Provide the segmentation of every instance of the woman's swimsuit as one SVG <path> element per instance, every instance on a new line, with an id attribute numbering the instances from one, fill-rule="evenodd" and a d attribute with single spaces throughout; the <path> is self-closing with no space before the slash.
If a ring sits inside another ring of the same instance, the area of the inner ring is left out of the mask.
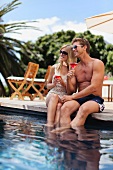
<path id="1" fill-rule="evenodd" d="M 52 93 L 54 93 L 58 95 L 59 97 L 63 97 L 61 96 L 68 94 L 66 92 L 66 88 L 59 83 L 57 83 L 55 87 L 51 89 L 50 90 L 47 95 L 46 98 Z M 67 74 L 65 75 L 61 75 L 60 72 L 58 72 L 56 68 L 57 64 L 55 67 L 55 73 L 52 79 L 52 84 L 54 81 L 55 75 L 60 75 L 62 78 L 65 84 L 67 81 Z"/>

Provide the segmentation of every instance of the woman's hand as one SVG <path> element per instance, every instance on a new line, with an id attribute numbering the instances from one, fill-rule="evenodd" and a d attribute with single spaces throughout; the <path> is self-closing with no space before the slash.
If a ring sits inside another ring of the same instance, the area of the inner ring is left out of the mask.
<path id="1" fill-rule="evenodd" d="M 59 78 L 55 77 L 57 83 L 60 83 L 62 86 L 66 87 L 66 85 L 61 76 L 57 77 Z"/>

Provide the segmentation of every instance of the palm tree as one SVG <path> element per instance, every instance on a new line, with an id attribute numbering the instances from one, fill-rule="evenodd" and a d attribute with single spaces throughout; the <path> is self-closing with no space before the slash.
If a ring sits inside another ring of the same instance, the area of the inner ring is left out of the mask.
<path id="1" fill-rule="evenodd" d="M 24 70 L 29 61 L 32 61 L 31 57 L 30 59 L 29 57 L 30 54 L 33 55 L 31 50 L 27 48 L 26 47 L 26 43 L 23 41 L 18 40 L 13 38 L 7 37 L 7 33 L 16 33 L 17 30 L 23 29 L 27 29 L 32 28 L 38 30 L 39 30 L 38 28 L 31 26 L 26 25 L 26 23 L 35 22 L 37 21 L 32 21 L 13 23 L 7 24 L 3 24 L 2 16 L 11 11 L 15 9 L 18 5 L 22 4 L 17 0 L 13 0 L 12 2 L 1 7 L 0 8 L 0 77 L 2 76 L 4 80 L 6 85 L 4 85 L 4 84 L 0 79 L 0 96 L 6 96 L 10 94 L 11 93 L 11 89 L 7 81 L 7 77 L 11 75 L 22 76 L 23 76 L 24 72 Z M 17 53 L 21 55 L 22 53 L 22 56 L 27 63 L 25 63 L 21 60 L 22 59 L 17 57 Z M 6 92 L 6 87 L 7 85 L 7 90 Z M 29 55 L 28 54 L 29 52 Z"/>

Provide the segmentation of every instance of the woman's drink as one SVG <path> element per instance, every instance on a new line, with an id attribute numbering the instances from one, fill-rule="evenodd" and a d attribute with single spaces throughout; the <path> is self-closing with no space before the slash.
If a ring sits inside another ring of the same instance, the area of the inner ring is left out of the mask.
<path id="1" fill-rule="evenodd" d="M 77 66 L 77 63 L 70 63 L 70 68 L 73 69 Z"/>
<path id="2" fill-rule="evenodd" d="M 59 75 L 55 75 L 56 80 L 57 79 L 61 79 L 61 76 Z"/>

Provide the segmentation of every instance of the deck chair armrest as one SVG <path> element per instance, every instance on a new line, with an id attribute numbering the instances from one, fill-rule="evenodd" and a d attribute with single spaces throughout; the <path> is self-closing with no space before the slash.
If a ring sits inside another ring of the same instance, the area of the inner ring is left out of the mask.
<path id="1" fill-rule="evenodd" d="M 24 80 L 24 77 L 20 77 L 10 76 L 6 78 L 9 80 Z"/>
<path id="2" fill-rule="evenodd" d="M 40 82 L 44 83 L 45 81 L 45 79 L 41 78 L 36 78 L 35 77 L 34 82 Z"/>

